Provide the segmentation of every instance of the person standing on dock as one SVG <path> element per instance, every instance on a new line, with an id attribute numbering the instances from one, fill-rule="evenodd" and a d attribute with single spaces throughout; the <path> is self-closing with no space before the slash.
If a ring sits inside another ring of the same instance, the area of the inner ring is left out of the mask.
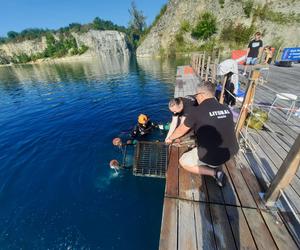
<path id="1" fill-rule="evenodd" d="M 197 93 L 195 96 L 199 105 L 192 108 L 185 120 L 168 138 L 165 143 L 170 144 L 175 140 L 186 134 L 189 130 L 193 130 L 196 136 L 198 146 L 182 155 L 179 161 L 182 167 L 189 172 L 200 175 L 206 175 L 214 177 L 218 186 L 223 187 L 226 181 L 225 174 L 218 168 L 238 152 L 239 147 L 235 136 L 234 129 L 233 115 L 227 106 L 219 103 L 214 96 L 215 89 L 211 82 L 205 82 L 197 86 Z"/>
<path id="2" fill-rule="evenodd" d="M 252 40 L 249 44 L 247 49 L 245 66 L 243 75 L 246 76 L 247 69 L 247 65 L 253 65 L 257 64 L 258 60 L 259 57 L 261 56 L 263 48 L 263 42 L 261 39 L 261 34 L 260 32 L 256 32 L 255 35 L 255 39 Z"/>

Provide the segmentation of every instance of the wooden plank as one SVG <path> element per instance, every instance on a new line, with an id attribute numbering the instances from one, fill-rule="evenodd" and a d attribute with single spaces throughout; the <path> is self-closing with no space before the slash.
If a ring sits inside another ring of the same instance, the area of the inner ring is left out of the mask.
<path id="1" fill-rule="evenodd" d="M 278 171 L 275 164 L 272 160 L 272 157 L 268 155 L 265 151 L 269 151 L 264 149 L 268 146 L 261 147 L 261 145 L 257 145 L 255 152 L 259 155 L 261 162 L 261 163 L 254 164 L 256 163 L 251 164 L 251 168 L 252 168 L 255 174 L 259 179 L 260 184 L 264 186 L 264 190 L 267 190 L 271 180 L 273 180 L 275 175 Z M 284 191 L 287 196 L 290 200 L 292 204 L 292 205 L 296 210 L 299 214 L 300 208 L 300 200 L 299 195 L 296 191 L 297 189 L 299 193 L 299 182 L 297 183 L 298 180 L 295 175 L 295 177 L 292 181 L 290 186 L 286 187 Z M 250 159 L 250 156 L 248 156 L 248 159 Z"/>
<path id="2" fill-rule="evenodd" d="M 203 176 L 192 175 L 191 178 L 192 188 L 193 196 L 193 200 L 196 201 L 208 201 L 208 196 L 205 181 Z"/>
<path id="3" fill-rule="evenodd" d="M 161 229 L 159 247 L 160 250 L 177 249 L 177 219 L 178 215 L 177 204 L 177 200 L 169 198 L 165 198 L 164 201 L 163 213 L 162 218 Z"/>
<path id="4" fill-rule="evenodd" d="M 229 174 L 226 167 L 225 168 L 225 164 L 222 168 L 225 173 L 227 177 L 227 181 L 226 185 L 222 188 L 221 187 L 222 194 L 223 192 L 224 202 L 225 204 L 232 205 L 240 206 L 240 204 L 239 199 L 237 195 L 233 184 Z"/>
<path id="5" fill-rule="evenodd" d="M 192 200 L 193 200 L 193 193 L 191 189 L 191 174 L 187 171 L 181 167 L 179 169 L 179 197 L 183 199 Z"/>
<path id="6" fill-rule="evenodd" d="M 247 185 L 239 169 L 237 169 L 237 167 L 234 162 L 234 160 L 229 160 L 231 161 L 226 162 L 226 166 L 231 178 L 234 185 L 236 191 L 238 195 L 240 202 L 243 207 L 250 207 L 255 208 L 257 207 L 255 202 Z"/>
<path id="7" fill-rule="evenodd" d="M 246 167 L 245 165 L 240 163 L 240 167 L 242 175 L 244 178 L 246 182 L 254 200 L 259 208 L 262 209 L 266 209 L 266 208 L 263 201 L 262 200 L 259 195 L 259 193 L 262 193 L 263 191 L 257 180 L 255 176 L 251 170 L 250 167 Z"/>
<path id="8" fill-rule="evenodd" d="M 256 246 L 252 236 L 246 220 L 242 211 L 240 207 L 228 206 L 226 206 L 226 210 L 233 234 L 237 248 L 238 249 L 256 249 Z"/>
<path id="9" fill-rule="evenodd" d="M 217 186 L 216 182 L 213 177 L 208 176 L 204 176 L 204 178 L 206 185 L 208 195 L 208 199 L 210 203 L 213 203 L 224 204 L 224 200 L 222 192 L 220 187 L 218 186 Z"/>
<path id="10" fill-rule="evenodd" d="M 256 148 L 260 155 L 265 156 L 265 158 L 269 164 L 269 166 L 273 169 L 270 169 L 271 173 L 271 177 L 277 173 L 279 168 L 282 164 L 283 160 L 281 158 L 273 148 L 269 145 L 267 143 L 264 139 L 260 137 L 259 143 Z M 299 178 L 297 175 L 297 171 L 296 169 L 295 177 L 291 180 L 290 184 L 297 194 L 300 196 L 300 183 Z M 250 133 L 249 138 L 250 138 L 257 143 L 254 137 Z"/>
<path id="11" fill-rule="evenodd" d="M 272 168 L 269 163 L 265 158 L 261 157 L 260 156 L 263 165 L 266 166 L 266 170 L 265 168 L 261 166 L 261 163 L 257 162 L 257 159 L 255 159 L 252 153 L 247 153 L 246 152 L 245 157 L 250 163 L 251 168 L 255 174 L 260 184 L 263 188 L 263 190 L 267 190 L 267 189 L 269 185 L 270 181 L 274 176 L 273 171 L 271 174 L 268 170 L 272 169 Z M 299 213 L 300 205 L 300 200 L 298 194 L 291 187 L 287 187 L 284 191 L 287 196 L 291 202 L 291 204 L 298 213 Z M 257 152 L 260 154 L 262 153 Z M 269 175 L 272 174 L 271 176 Z"/>
<path id="12" fill-rule="evenodd" d="M 262 211 L 262 215 L 269 229 L 276 244 L 279 249 L 287 249 L 291 250 L 296 249 L 294 250 L 299 249 L 285 226 L 282 221 L 280 217 L 277 215 L 275 220 L 274 216 L 266 212 Z"/>
<path id="13" fill-rule="evenodd" d="M 298 137 L 295 142 L 287 156 L 281 166 L 271 184 L 264 197 L 266 201 L 266 203 L 270 205 L 274 203 L 278 198 L 280 194 L 280 190 L 285 188 L 285 187 L 289 185 L 296 172 L 299 167 L 300 161 L 300 135 L 298 135 Z"/>
<path id="14" fill-rule="evenodd" d="M 210 204 L 210 208 L 212 219 L 215 236 L 217 247 L 219 249 L 236 249 L 234 238 L 229 223 L 224 205 Z"/>
<path id="15" fill-rule="evenodd" d="M 195 202 L 194 204 L 194 208 L 195 220 L 196 227 L 197 245 L 199 250 L 202 249 L 207 250 L 216 249 L 216 244 L 214 236 L 213 224 L 212 223 L 208 204 Z"/>
<path id="16" fill-rule="evenodd" d="M 166 175 L 166 182 L 165 195 L 168 196 L 173 197 L 177 197 L 178 195 L 178 161 L 179 155 L 178 148 L 173 146 L 171 146 L 170 150 L 170 154 L 168 167 Z"/>
<path id="17" fill-rule="evenodd" d="M 224 97 L 225 87 L 227 79 L 227 75 L 226 75 L 223 80 L 222 88 L 219 101 L 222 105 L 224 101 Z M 242 111 L 241 112 L 242 114 Z"/>
<path id="18" fill-rule="evenodd" d="M 197 201 L 206 201 L 208 200 L 206 186 L 202 176 L 190 173 L 181 167 L 179 169 L 179 197 L 185 199 Z M 179 152 L 180 157 L 184 152 L 186 152 L 188 148 L 186 147 L 180 147 Z"/>
<path id="19" fill-rule="evenodd" d="M 178 200 L 178 213 L 179 211 L 178 218 L 178 249 L 181 250 L 192 250 L 197 249 L 197 243 L 196 232 L 195 228 L 196 228 L 194 217 L 194 211 L 193 202 L 189 201 Z"/>
<path id="20" fill-rule="evenodd" d="M 208 56 L 206 67 L 205 80 L 206 81 L 208 81 L 209 74 L 210 64 L 211 58 L 212 57 Z"/>
<path id="21" fill-rule="evenodd" d="M 202 59 L 201 69 L 200 78 L 203 79 L 204 70 L 205 62 L 205 58 L 206 54 L 204 52 Z"/>
<path id="22" fill-rule="evenodd" d="M 239 137 L 239 133 L 244 125 L 248 112 L 248 106 L 253 103 L 251 102 L 253 101 L 252 98 L 254 95 L 256 87 L 256 82 L 252 80 L 248 83 L 248 85 L 243 102 L 239 117 L 235 127 L 235 131 L 237 138 Z M 222 92 L 224 93 L 223 91 L 225 87 L 225 84 L 223 84 Z M 220 103 L 222 103 L 221 100 L 220 98 Z"/>
<path id="23" fill-rule="evenodd" d="M 248 223 L 250 229 L 255 242 L 258 249 L 264 249 L 268 250 L 273 249 L 277 249 L 276 245 L 267 226 L 266 225 L 260 213 L 255 209 L 246 208 L 242 208 L 242 210 Z"/>
<path id="24" fill-rule="evenodd" d="M 180 166 L 179 171 L 179 197 L 183 199 L 186 199 L 196 201 L 207 201 L 208 199 L 207 191 L 205 183 L 203 177 L 195 174 L 190 173 L 182 168 Z"/>

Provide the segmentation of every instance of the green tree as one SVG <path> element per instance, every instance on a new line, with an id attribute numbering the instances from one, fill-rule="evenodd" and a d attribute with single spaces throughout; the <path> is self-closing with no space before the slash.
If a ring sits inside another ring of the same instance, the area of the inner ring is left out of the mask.
<path id="1" fill-rule="evenodd" d="M 129 9 L 130 19 L 129 24 L 129 28 L 139 32 L 141 34 L 144 30 L 146 27 L 146 18 L 143 13 L 142 11 L 138 10 L 134 1 L 132 1 L 131 4 L 131 8 Z"/>
<path id="2" fill-rule="evenodd" d="M 54 56 L 54 55 L 56 51 L 56 42 L 54 36 L 50 33 L 49 32 L 46 36 L 46 40 L 47 48 L 45 50 L 45 54 L 44 52 L 45 57 L 50 57 Z"/>
<path id="3" fill-rule="evenodd" d="M 245 14 L 247 18 L 250 18 L 254 3 L 254 1 L 252 0 L 248 0 L 244 3 L 243 4 L 243 9 Z"/>
<path id="4" fill-rule="evenodd" d="M 196 25 L 192 30 L 192 32 L 191 34 L 194 38 L 199 39 L 203 39 L 205 40 L 209 38 L 214 34 L 217 32 L 217 24 L 215 16 L 211 13 L 207 12 L 204 12 L 200 17 Z"/>
<path id="5" fill-rule="evenodd" d="M 146 21 L 145 23 L 146 18 L 143 13 L 143 12 L 138 10 L 134 1 L 133 2 L 132 0 L 131 7 L 129 10 L 130 18 L 129 25 L 128 30 L 129 28 L 129 40 L 132 45 L 133 49 L 137 49 L 136 48 L 141 37 L 143 33 L 146 28 Z"/>
<path id="6" fill-rule="evenodd" d="M 10 31 L 7 33 L 7 37 L 10 39 L 13 39 L 17 37 L 18 35 L 18 33 L 14 31 Z"/>
<path id="7" fill-rule="evenodd" d="M 69 24 L 69 29 L 73 32 L 80 32 L 81 26 L 83 26 L 79 23 L 73 23 Z"/>
<path id="8" fill-rule="evenodd" d="M 96 30 L 101 30 L 102 29 L 102 25 L 101 20 L 99 17 L 97 17 L 93 20 L 92 24 L 92 28 Z"/>

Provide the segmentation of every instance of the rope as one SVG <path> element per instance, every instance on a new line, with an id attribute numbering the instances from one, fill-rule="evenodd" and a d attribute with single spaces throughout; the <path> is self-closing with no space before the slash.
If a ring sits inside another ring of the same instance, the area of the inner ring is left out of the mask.
<path id="1" fill-rule="evenodd" d="M 289 99 L 291 99 L 287 96 L 283 94 L 285 93 L 281 93 L 271 88 L 266 85 L 262 85 L 262 87 L 267 89 L 276 94 L 280 94 L 280 95 L 285 97 Z"/>
<path id="2" fill-rule="evenodd" d="M 289 111 L 293 112 L 298 110 L 300 108 L 286 108 L 279 106 L 272 106 L 272 109 L 276 109 L 281 110 Z M 250 104 L 253 105 L 260 107 L 266 107 L 271 108 L 271 105 L 268 105 L 256 103 L 254 104 Z"/>

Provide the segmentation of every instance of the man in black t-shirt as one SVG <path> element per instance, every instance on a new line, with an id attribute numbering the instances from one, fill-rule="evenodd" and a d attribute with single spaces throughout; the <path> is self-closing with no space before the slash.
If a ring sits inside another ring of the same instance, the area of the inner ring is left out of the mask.
<path id="1" fill-rule="evenodd" d="M 246 60 L 245 64 L 244 73 L 242 74 L 246 75 L 247 67 L 247 65 L 253 65 L 257 64 L 258 58 L 260 54 L 261 56 L 263 45 L 263 43 L 261 39 L 261 34 L 260 32 L 256 32 L 255 35 L 255 39 L 254 39 L 251 41 L 250 42 L 247 49 Z"/>
<path id="2" fill-rule="evenodd" d="M 179 125 L 183 123 L 185 119 L 191 108 L 191 107 L 198 106 L 198 102 L 194 96 L 188 96 L 184 97 L 172 98 L 169 102 L 169 109 L 173 114 L 171 124 L 170 123 L 170 128 L 165 140 L 165 142 L 168 138 L 174 131 Z"/>
<path id="3" fill-rule="evenodd" d="M 183 154 L 180 159 L 180 163 L 183 168 L 192 173 L 202 175 L 208 175 L 214 177 L 218 185 L 221 187 L 225 184 L 225 176 L 223 170 L 217 170 L 218 167 L 227 161 L 238 152 L 238 145 L 234 131 L 234 125 L 232 113 L 228 107 L 219 103 L 214 96 L 215 88 L 210 82 L 205 82 L 197 87 L 197 91 L 196 98 L 199 105 L 191 108 L 183 124 L 178 127 L 166 141 L 166 143 L 171 143 L 176 139 L 182 136 L 191 129 L 194 131 L 197 139 L 197 147 Z"/>

